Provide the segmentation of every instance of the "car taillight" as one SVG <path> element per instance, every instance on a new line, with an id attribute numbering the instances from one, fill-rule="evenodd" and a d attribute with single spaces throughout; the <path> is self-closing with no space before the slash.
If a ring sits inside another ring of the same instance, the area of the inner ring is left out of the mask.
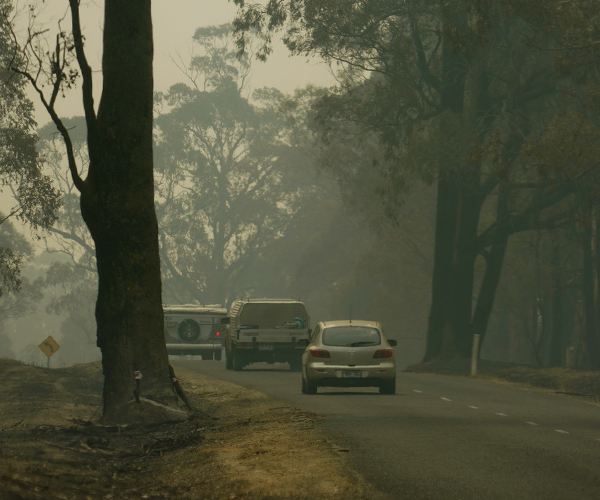
<path id="1" fill-rule="evenodd" d="M 221 334 L 218 330 L 215 334 L 215 336 L 219 337 Z"/>
<path id="2" fill-rule="evenodd" d="M 309 349 L 309 353 L 311 357 L 322 358 L 330 358 L 330 354 L 329 351 L 321 349 Z"/>
<path id="3" fill-rule="evenodd" d="M 373 357 L 377 359 L 378 358 L 391 358 L 393 354 L 393 350 L 391 349 L 382 349 L 375 351 L 375 352 Z"/>

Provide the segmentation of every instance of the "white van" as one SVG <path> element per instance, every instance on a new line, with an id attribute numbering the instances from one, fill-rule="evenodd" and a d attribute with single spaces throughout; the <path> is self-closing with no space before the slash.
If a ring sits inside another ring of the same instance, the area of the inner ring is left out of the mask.
<path id="1" fill-rule="evenodd" d="M 227 309 L 219 305 L 207 305 L 186 304 L 182 305 L 164 305 L 165 339 L 168 353 L 172 355 L 200 355 L 203 360 L 221 360 L 227 319 Z"/>

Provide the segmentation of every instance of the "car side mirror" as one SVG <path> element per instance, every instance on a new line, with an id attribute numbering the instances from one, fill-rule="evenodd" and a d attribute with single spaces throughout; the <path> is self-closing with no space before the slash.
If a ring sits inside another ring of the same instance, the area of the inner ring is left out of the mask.
<path id="1" fill-rule="evenodd" d="M 226 324 L 224 325 L 230 324 L 230 317 L 222 317 L 220 320 L 220 324 Z"/>
<path id="2" fill-rule="evenodd" d="M 392 339 L 388 339 L 388 344 L 392 347 L 398 346 L 397 345 L 397 341 Z"/>
<path id="3" fill-rule="evenodd" d="M 299 339 L 297 343 L 299 346 L 304 347 L 308 346 L 310 342 L 308 339 Z"/>

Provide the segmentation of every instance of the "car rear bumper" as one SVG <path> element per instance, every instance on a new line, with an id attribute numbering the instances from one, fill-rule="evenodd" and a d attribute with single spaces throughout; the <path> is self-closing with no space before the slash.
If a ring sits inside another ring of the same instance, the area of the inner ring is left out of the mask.
<path id="1" fill-rule="evenodd" d="M 320 386 L 332 386 L 365 387 L 378 385 L 381 381 L 394 379 L 396 375 L 396 367 L 394 363 L 390 362 L 382 362 L 381 364 L 375 365 L 348 366 L 336 365 L 327 365 L 323 363 L 311 363 L 306 366 L 306 373 L 308 378 Z"/>
<path id="2" fill-rule="evenodd" d="M 192 344 L 179 344 L 172 343 L 174 344 L 166 343 L 168 354 L 175 355 L 200 355 L 204 353 L 220 352 L 224 345 L 220 342 L 216 342 L 214 343 Z"/>

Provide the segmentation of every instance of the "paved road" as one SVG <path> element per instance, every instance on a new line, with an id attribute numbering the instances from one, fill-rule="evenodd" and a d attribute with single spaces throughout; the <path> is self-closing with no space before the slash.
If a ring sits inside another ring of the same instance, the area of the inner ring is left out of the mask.
<path id="1" fill-rule="evenodd" d="M 379 395 L 376 389 L 346 389 L 320 388 L 318 395 L 302 395 L 300 389 L 301 374 L 290 372 L 286 364 L 252 365 L 240 372 L 226 370 L 223 362 L 178 360 L 174 364 L 253 389 L 293 406 L 317 412 L 324 417 L 320 424 L 340 446 L 349 450 L 348 456 L 355 468 L 382 490 L 399 500 L 600 500 L 600 406 L 564 396 L 514 388 L 466 378 L 404 373 L 398 373 L 398 394 L 393 396 Z"/>

